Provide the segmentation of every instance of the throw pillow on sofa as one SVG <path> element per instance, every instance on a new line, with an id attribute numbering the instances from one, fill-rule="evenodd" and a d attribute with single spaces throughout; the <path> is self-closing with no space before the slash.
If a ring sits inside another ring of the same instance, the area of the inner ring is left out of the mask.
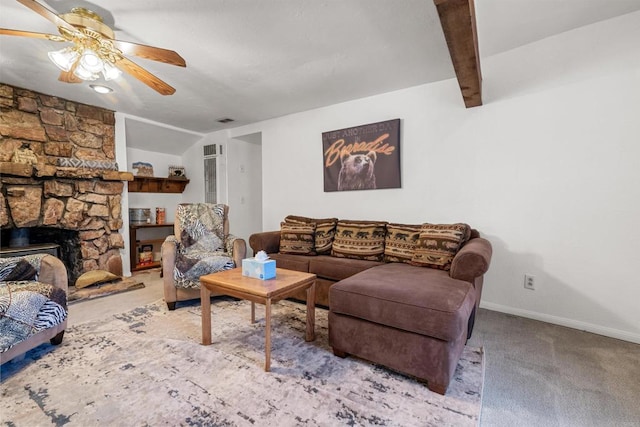
<path id="1" fill-rule="evenodd" d="M 335 234 L 336 225 L 338 220 L 337 218 L 332 218 L 316 219 L 299 216 L 290 215 L 285 218 L 285 223 L 302 224 L 315 224 L 315 239 L 314 243 L 315 247 L 315 252 L 319 255 L 330 254 Z"/>
<path id="2" fill-rule="evenodd" d="M 415 248 L 420 235 L 421 225 L 401 224 L 392 223 L 387 224 L 384 251 L 384 262 L 404 262 L 409 263 L 413 257 Z"/>
<path id="3" fill-rule="evenodd" d="M 281 224 L 281 234 L 279 250 L 280 253 L 302 255 L 315 255 L 314 244 L 316 226 L 312 223 L 304 224 L 298 224 L 283 222 Z"/>
<path id="4" fill-rule="evenodd" d="M 451 266 L 452 261 L 458 251 L 466 241 L 470 238 L 471 232 L 470 226 L 462 223 L 450 224 L 432 224 L 426 223 L 421 226 L 419 238 L 414 251 L 410 264 L 449 271 Z"/>
<path id="5" fill-rule="evenodd" d="M 383 261 L 386 230 L 386 222 L 376 221 L 358 221 L 340 220 L 337 224 L 331 255 L 337 257 L 377 261 Z"/>

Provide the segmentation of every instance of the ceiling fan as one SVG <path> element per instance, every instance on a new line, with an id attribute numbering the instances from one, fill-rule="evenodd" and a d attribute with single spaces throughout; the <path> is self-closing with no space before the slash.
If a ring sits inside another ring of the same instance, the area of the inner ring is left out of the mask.
<path id="1" fill-rule="evenodd" d="M 175 89 L 148 71 L 128 59 L 125 55 L 132 55 L 177 66 L 186 67 L 185 60 L 175 51 L 117 40 L 112 29 L 104 23 L 99 15 L 85 8 L 73 8 L 71 12 L 59 15 L 35 0 L 16 0 L 20 3 L 46 18 L 57 26 L 60 35 L 56 35 L 0 28 L 0 35 L 11 35 L 45 39 L 58 42 L 69 42 L 73 45 L 59 51 L 49 52 L 50 59 L 62 70 L 58 80 L 69 83 L 79 83 L 85 80 L 96 80 L 101 73 L 107 81 L 117 78 L 123 70 L 163 95 L 172 95 Z"/>

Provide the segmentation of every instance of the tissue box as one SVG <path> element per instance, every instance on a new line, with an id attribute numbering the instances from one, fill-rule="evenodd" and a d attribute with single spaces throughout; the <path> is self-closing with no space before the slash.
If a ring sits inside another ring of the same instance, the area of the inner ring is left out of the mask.
<path id="1" fill-rule="evenodd" d="M 264 280 L 271 279 L 276 277 L 276 265 L 275 260 L 270 260 L 260 261 L 253 258 L 242 259 L 242 274 L 245 276 L 256 278 Z"/>

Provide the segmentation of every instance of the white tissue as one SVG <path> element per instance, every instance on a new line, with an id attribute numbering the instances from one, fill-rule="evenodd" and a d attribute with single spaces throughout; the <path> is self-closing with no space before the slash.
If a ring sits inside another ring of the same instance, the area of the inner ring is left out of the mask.
<path id="1" fill-rule="evenodd" d="M 265 261 L 269 258 L 265 251 L 261 250 L 262 251 L 257 252 L 255 256 L 255 259 L 259 261 Z"/>

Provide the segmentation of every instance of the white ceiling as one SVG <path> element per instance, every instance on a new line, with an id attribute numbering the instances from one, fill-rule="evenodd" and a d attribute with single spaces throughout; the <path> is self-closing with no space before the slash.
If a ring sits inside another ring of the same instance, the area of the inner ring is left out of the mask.
<path id="1" fill-rule="evenodd" d="M 177 89 L 174 95 L 162 96 L 129 75 L 109 84 L 115 92 L 101 96 L 89 89 L 88 84 L 70 84 L 57 81 L 58 70 L 47 58 L 47 51 L 60 49 L 64 44 L 39 39 L 0 35 L 0 82 L 114 110 L 145 119 L 136 125 L 131 119 L 126 131 L 137 148 L 155 149 L 135 137 L 136 132 L 153 127 L 146 120 L 167 124 L 174 134 L 186 129 L 186 145 L 197 139 L 193 133 L 205 133 L 399 89 L 455 77 L 453 69 L 433 0 L 154 0 L 111 0 L 98 6 L 83 0 L 40 0 L 52 10 L 63 14 L 78 5 L 98 12 L 115 31 L 118 39 L 175 50 L 186 59 L 187 67 L 182 68 L 133 57 L 134 61 Z M 481 59 L 559 33 L 640 9 L 640 0 L 475 0 Z M 54 24 L 14 0 L 0 0 L 0 27 L 57 34 Z M 178 155 L 180 143 L 156 150 Z M 217 119 L 231 117 L 235 122 L 223 126 Z"/>

